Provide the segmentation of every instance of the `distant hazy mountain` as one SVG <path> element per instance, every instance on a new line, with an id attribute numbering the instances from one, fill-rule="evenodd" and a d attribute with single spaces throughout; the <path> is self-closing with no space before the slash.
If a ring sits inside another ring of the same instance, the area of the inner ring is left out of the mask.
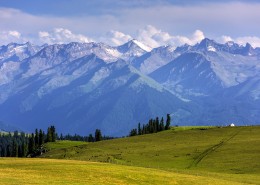
<path id="1" fill-rule="evenodd" d="M 186 45 L 175 48 L 167 46 L 152 49 L 136 40 L 130 41 L 118 47 L 112 47 L 102 43 L 75 43 L 37 46 L 30 43 L 22 44 L 11 43 L 0 48 L 0 129 L 4 129 L 4 125 L 10 125 L 15 128 L 20 128 L 26 131 L 31 131 L 36 128 L 45 128 L 51 124 L 55 124 L 59 132 L 87 134 L 99 128 L 106 134 L 119 136 L 128 134 L 129 130 L 136 126 L 138 122 L 144 123 L 150 118 L 171 113 L 173 120 L 173 124 L 181 125 L 186 124 L 198 125 L 225 124 L 232 122 L 239 124 L 255 124 L 260 123 L 260 76 L 260 48 L 254 48 L 249 44 L 242 46 L 232 42 L 221 44 L 209 39 L 205 39 L 199 43 L 193 46 Z"/>

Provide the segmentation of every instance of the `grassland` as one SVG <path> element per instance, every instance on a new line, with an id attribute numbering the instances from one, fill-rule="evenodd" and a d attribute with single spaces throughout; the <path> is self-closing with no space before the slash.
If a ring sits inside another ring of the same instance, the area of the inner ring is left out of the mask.
<path id="1" fill-rule="evenodd" d="M 178 184 L 183 185 L 191 185 L 198 184 L 202 185 L 211 184 L 215 185 L 238 184 L 244 184 L 231 180 L 225 180 L 213 177 L 178 173 L 160 170 L 156 169 L 128 166 L 103 163 L 87 162 L 83 161 L 67 160 L 43 159 L 24 159 L 2 158 L 0 161 L 0 184 L 5 185 L 30 184 L 34 185 L 39 184 L 53 184 L 57 185 L 76 184 L 81 184 L 94 185 L 98 184 L 121 185 L 134 185 L 138 184 L 143 185 L 154 185 L 165 184 L 174 185 Z"/>
<path id="2" fill-rule="evenodd" d="M 260 184 L 260 126 L 252 127 L 227 127 L 223 128 L 209 127 L 180 127 L 159 133 L 98 142 L 94 143 L 63 141 L 47 144 L 48 152 L 41 157 L 46 158 L 53 158 L 48 160 L 40 159 L 0 159 L 0 184 L 8 184 L 8 170 L 10 171 L 9 178 L 11 178 L 13 171 L 17 176 L 17 183 L 22 177 L 17 174 L 26 174 L 31 170 L 36 174 L 38 180 L 31 184 L 41 184 L 41 178 L 48 177 L 54 180 L 55 184 L 87 184 L 85 182 L 100 184 Z"/>

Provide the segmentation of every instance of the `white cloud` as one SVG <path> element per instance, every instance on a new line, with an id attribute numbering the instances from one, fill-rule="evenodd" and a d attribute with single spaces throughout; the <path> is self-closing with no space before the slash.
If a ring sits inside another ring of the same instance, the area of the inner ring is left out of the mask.
<path id="1" fill-rule="evenodd" d="M 10 30 L 12 31 L 1 31 L 0 34 L 0 45 L 8 44 L 12 42 L 19 42 L 17 43 L 25 42 L 26 40 L 26 39 L 22 37 L 21 33 L 19 33 L 19 32 L 15 30 Z"/>
<path id="2" fill-rule="evenodd" d="M 16 38 L 18 38 L 19 39 L 21 35 L 18 31 L 9 31 L 8 34 L 13 37 Z"/>
<path id="3" fill-rule="evenodd" d="M 230 41 L 234 41 L 233 40 L 230 36 L 223 35 L 223 36 L 220 37 L 222 38 L 217 38 L 216 40 L 221 43 L 225 43 Z"/>
<path id="4" fill-rule="evenodd" d="M 186 36 L 182 36 L 178 35 L 175 36 L 154 27 L 154 26 L 149 25 L 142 29 L 138 30 L 136 39 L 148 45 L 149 46 L 154 48 L 157 47 L 164 45 L 171 45 L 176 47 L 177 46 L 185 44 L 193 45 L 199 42 L 203 39 L 205 38 L 203 32 L 199 30 L 196 30 L 192 36 L 190 38 Z"/>
<path id="5" fill-rule="evenodd" d="M 93 41 L 93 40 L 81 34 L 75 34 L 70 31 L 70 30 L 62 28 L 56 28 L 51 32 L 41 31 L 38 33 L 39 39 L 41 43 L 46 43 L 50 44 L 59 43 L 79 42 L 89 42 Z"/>
<path id="6" fill-rule="evenodd" d="M 252 47 L 260 47 L 260 37 L 252 36 L 248 36 L 242 37 L 232 38 L 229 36 L 224 35 L 217 39 L 217 41 L 221 43 L 225 43 L 229 41 L 232 41 L 241 45 L 246 45 L 248 43 L 252 45 Z"/>
<path id="7" fill-rule="evenodd" d="M 101 37 L 100 41 L 111 45 L 112 46 L 116 46 L 121 45 L 127 42 L 133 38 L 130 35 L 122 33 L 122 32 L 112 30 L 110 31 L 103 37 Z"/>
<path id="8" fill-rule="evenodd" d="M 32 33 L 36 33 L 40 30 L 51 30 L 56 27 L 66 28 L 70 30 L 74 33 L 81 33 L 97 40 L 99 39 L 101 35 L 105 35 L 110 30 L 119 30 L 124 33 L 133 36 L 136 30 L 143 27 L 148 24 L 152 25 L 163 30 L 166 35 L 162 36 L 153 40 L 167 39 L 167 34 L 172 35 L 190 35 L 191 32 L 199 28 L 209 35 L 230 35 L 233 37 L 237 37 L 240 35 L 249 35 L 260 36 L 260 25 L 256 18 L 260 16 L 260 3 L 240 2 L 236 1 L 222 2 L 207 2 L 206 3 L 193 3 L 185 6 L 172 3 L 152 3 L 148 6 L 123 6 L 119 8 L 112 6 L 108 6 L 105 11 L 98 14 L 94 14 L 82 13 L 80 17 L 79 14 L 73 16 L 41 15 L 36 15 L 24 12 L 20 10 L 8 8 L 0 8 L 0 30 L 17 30 L 25 35 L 31 35 Z M 156 42 L 149 40 L 152 45 L 156 45 Z M 180 40 L 185 38 L 180 37 Z M 116 39 L 114 43 L 118 42 Z"/>
<path id="9" fill-rule="evenodd" d="M 79 36 L 73 39 L 81 41 L 89 41 L 89 37 L 99 41 L 106 41 L 113 45 L 121 44 L 132 37 L 143 41 L 154 47 L 164 44 L 168 44 L 177 45 L 185 43 L 191 44 L 199 41 L 204 35 L 201 31 L 197 31 L 191 36 L 193 30 L 199 29 L 211 36 L 230 35 L 234 38 L 242 35 L 253 35 L 260 38 L 260 25 L 256 18 L 260 16 L 260 3 L 256 3 L 232 1 L 226 2 L 222 1 L 218 2 L 196 3 L 188 4 L 184 6 L 172 3 L 149 3 L 149 6 L 141 6 L 138 0 L 135 6 L 120 6 L 120 8 L 113 6 L 106 7 L 106 10 L 98 14 L 79 14 L 72 16 L 45 15 L 41 14 L 36 15 L 16 9 L 8 8 L 0 8 L 0 30 L 16 30 L 21 33 L 20 38 L 28 38 L 32 41 L 37 44 L 38 37 L 44 38 L 51 42 L 55 41 L 60 42 L 69 41 L 73 34 Z M 58 34 L 63 35 L 64 39 L 56 37 L 52 30 L 57 27 L 68 29 L 71 33 L 65 31 Z M 121 30 L 119 31 L 111 31 L 110 35 L 111 39 L 107 39 L 106 33 L 110 30 Z M 140 30 L 136 33 L 137 29 L 144 27 L 144 29 Z M 255 37 L 251 38 L 257 44 Z M 148 24 L 153 26 L 145 27 Z"/>
<path id="10" fill-rule="evenodd" d="M 244 45 L 247 43 L 249 43 L 254 47 L 260 47 L 260 39 L 259 37 L 255 37 L 248 36 L 244 37 L 239 37 L 234 40 L 236 43 Z"/>
<path id="11" fill-rule="evenodd" d="M 191 43 L 194 44 L 198 43 L 199 42 L 205 38 L 204 33 L 200 30 L 196 30 L 193 35 L 191 39 Z"/>

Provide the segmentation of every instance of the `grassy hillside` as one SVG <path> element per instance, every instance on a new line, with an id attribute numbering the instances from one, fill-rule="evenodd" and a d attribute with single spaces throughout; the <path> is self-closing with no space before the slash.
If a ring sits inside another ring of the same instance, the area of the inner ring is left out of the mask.
<path id="1" fill-rule="evenodd" d="M 59 142 L 52 144 L 47 145 L 52 150 L 41 157 L 63 159 L 71 159 L 89 161 L 96 161 L 153 168 L 184 173 L 199 174 L 204 175 L 210 173 L 216 173 L 225 179 L 234 178 L 238 181 L 249 182 L 253 183 L 260 182 L 260 126 L 253 127 L 231 127 L 219 128 L 199 127 L 194 129 L 193 127 L 181 127 L 155 134 L 132 137 L 94 143 L 81 143 L 77 146 L 68 147 L 70 142 Z"/>
<path id="2" fill-rule="evenodd" d="M 52 143 L 45 145 L 50 150 L 41 157 L 54 159 L 30 159 L 0 158 L 0 184 L 121 184 L 178 184 L 182 185 L 189 184 L 210 184 L 214 185 L 225 184 L 260 184 L 260 126 L 252 127 L 227 127 L 223 128 L 209 127 L 180 127 L 159 133 L 104 141 L 94 143 L 63 141 Z"/>
<path id="3" fill-rule="evenodd" d="M 243 183 L 238 183 L 232 179 L 226 180 L 220 179 L 217 177 L 211 176 L 213 177 L 178 173 L 149 168 L 135 167 L 111 164 L 80 161 L 68 160 L 42 159 L 32 159 L 10 158 L 0 158 L 0 184 L 3 185 L 32 184 L 32 185 L 51 184 L 59 185 L 60 184 L 64 185 L 69 184 L 83 184 L 94 185 L 98 184 L 121 185 L 134 185 L 138 184 L 143 185 L 156 185 L 161 184 L 178 185 L 192 185 L 197 184 L 204 185 L 213 184 L 211 185 L 239 184 Z"/>

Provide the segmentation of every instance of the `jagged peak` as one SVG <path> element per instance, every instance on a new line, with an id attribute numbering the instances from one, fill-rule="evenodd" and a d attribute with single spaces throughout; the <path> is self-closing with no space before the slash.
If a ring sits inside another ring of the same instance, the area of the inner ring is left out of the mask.
<path id="1" fill-rule="evenodd" d="M 147 52 L 149 52 L 153 49 L 151 47 L 147 46 L 141 42 L 135 39 L 133 39 L 131 40 L 126 43 L 122 45 L 117 47 L 120 51 L 124 52 L 128 50 L 133 47 L 137 47 L 136 46 L 141 49 Z"/>

